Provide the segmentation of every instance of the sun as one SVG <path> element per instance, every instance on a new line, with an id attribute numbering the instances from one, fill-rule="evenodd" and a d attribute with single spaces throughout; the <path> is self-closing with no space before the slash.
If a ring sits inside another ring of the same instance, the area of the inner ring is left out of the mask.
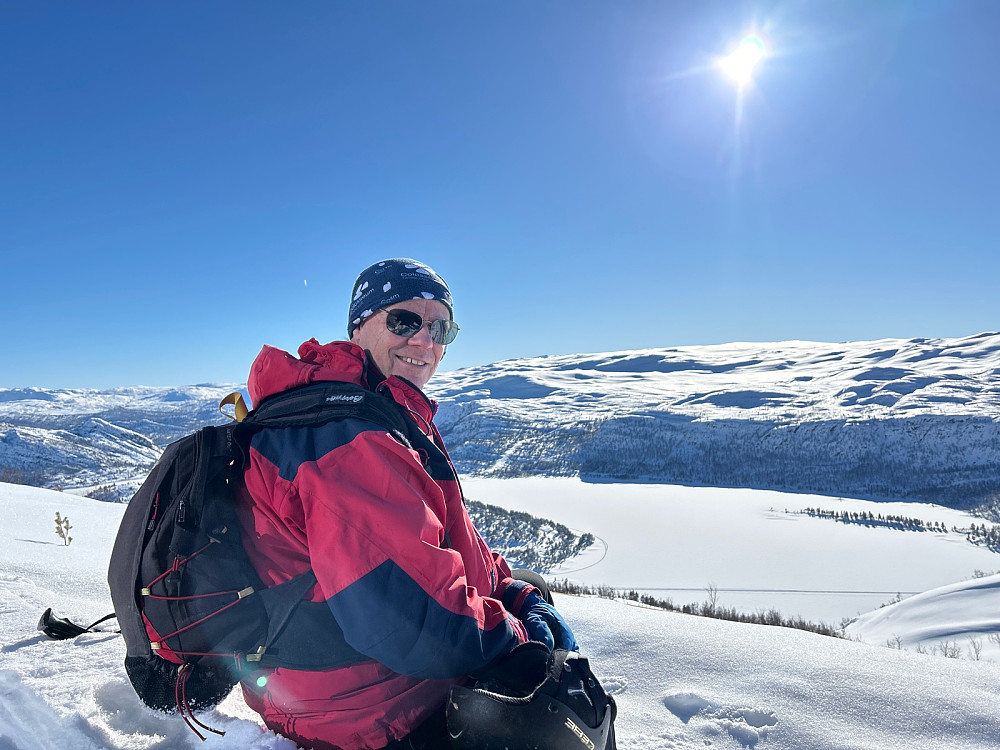
<path id="1" fill-rule="evenodd" d="M 740 43 L 737 49 L 719 62 L 719 66 L 722 70 L 742 87 L 751 81 L 754 69 L 764 56 L 765 49 L 762 41 L 759 37 L 750 35 L 744 38 Z"/>

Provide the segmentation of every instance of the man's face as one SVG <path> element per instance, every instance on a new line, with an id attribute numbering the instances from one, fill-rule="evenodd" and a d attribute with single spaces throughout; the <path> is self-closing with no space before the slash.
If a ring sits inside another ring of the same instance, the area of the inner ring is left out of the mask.
<path id="1" fill-rule="evenodd" d="M 436 370 L 445 350 L 444 345 L 434 343 L 426 326 L 409 338 L 396 335 L 387 330 L 385 324 L 386 310 L 380 310 L 365 320 L 352 336 L 351 341 L 369 351 L 376 365 L 386 377 L 393 375 L 401 376 L 422 389 Z M 447 308 L 437 300 L 406 300 L 390 305 L 388 309 L 403 309 L 418 313 L 426 323 L 438 319 L 446 320 L 450 318 Z"/>

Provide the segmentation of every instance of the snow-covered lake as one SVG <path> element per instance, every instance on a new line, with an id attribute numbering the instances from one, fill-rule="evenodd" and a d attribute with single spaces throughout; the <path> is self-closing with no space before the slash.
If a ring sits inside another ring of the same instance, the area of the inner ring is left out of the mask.
<path id="1" fill-rule="evenodd" d="M 785 614 L 839 626 L 842 620 L 875 609 L 893 599 L 973 577 L 975 571 L 1000 571 L 1000 555 L 970 544 L 963 534 L 909 531 L 844 523 L 802 514 L 809 507 L 840 511 L 870 511 L 876 514 L 911 517 L 960 528 L 981 520 L 947 507 L 907 503 L 883 503 L 757 490 L 630 484 L 591 484 L 568 478 L 483 479 L 467 478 L 461 483 L 468 498 L 558 521 L 576 530 L 593 533 L 600 541 L 590 550 L 549 575 L 595 586 L 603 585 L 646 592 L 659 599 L 671 598 L 675 605 L 705 602 L 709 585 L 717 588 L 717 604 L 748 611 L 775 608 Z"/>

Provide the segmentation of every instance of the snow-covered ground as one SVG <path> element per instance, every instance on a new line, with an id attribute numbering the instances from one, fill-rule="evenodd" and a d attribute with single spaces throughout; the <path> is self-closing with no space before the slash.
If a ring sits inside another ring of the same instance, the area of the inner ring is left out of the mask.
<path id="1" fill-rule="evenodd" d="M 964 581 L 921 593 L 898 604 L 867 613 L 858 618 L 846 628 L 846 636 L 870 643 L 888 645 L 893 648 L 908 649 L 960 658 L 1000 660 L 1000 579 L 1000 575 L 991 575 L 972 581 Z"/>
<path id="2" fill-rule="evenodd" d="M 989 613 L 1000 611 L 1000 576 L 991 576 L 900 602 L 871 616 L 901 613 L 886 631 L 859 620 L 856 634 L 880 646 L 781 628 L 722 622 L 596 598 L 556 596 L 598 674 L 619 703 L 619 747 L 623 750 L 680 750 L 709 747 L 790 750 L 910 749 L 983 750 L 1000 746 L 1000 652 L 983 647 L 980 658 L 951 659 L 915 651 L 945 632 L 955 641 L 988 627 Z M 119 636 L 91 633 L 72 641 L 52 642 L 35 632 L 35 623 L 46 606 L 77 621 L 91 621 L 110 610 L 105 581 L 107 560 L 123 507 L 47 490 L 0 484 L 0 750 L 137 750 L 208 747 L 236 750 L 294 750 L 291 743 L 263 729 L 235 693 L 203 719 L 228 733 L 201 743 L 179 719 L 148 712 L 131 691 L 121 665 L 125 649 Z M 687 578 L 667 578 L 666 585 L 712 581 L 722 589 L 732 581 L 765 579 L 769 586 L 786 588 L 833 568 L 823 582 L 874 580 L 879 585 L 898 574 L 914 585 L 930 580 L 936 566 L 947 566 L 938 578 L 988 568 L 996 557 L 954 536 L 851 526 L 783 512 L 803 504 L 829 506 L 829 499 L 761 493 L 634 485 L 585 485 L 574 479 L 465 481 L 466 491 L 481 500 L 512 506 L 524 503 L 534 512 L 594 533 L 606 543 L 606 556 L 590 554 L 592 567 L 566 574 L 580 581 L 589 570 L 595 583 L 664 584 L 656 575 L 683 571 Z M 70 519 L 73 543 L 65 547 L 55 533 L 55 511 Z M 924 509 L 951 524 L 954 511 L 909 505 L 906 516 Z M 904 649 L 881 646 L 885 632 L 892 632 Z M 657 530 L 659 556 L 646 548 Z M 879 546 L 891 549 L 884 559 L 874 552 Z M 677 506 L 673 518 L 663 514 L 669 504 Z"/>

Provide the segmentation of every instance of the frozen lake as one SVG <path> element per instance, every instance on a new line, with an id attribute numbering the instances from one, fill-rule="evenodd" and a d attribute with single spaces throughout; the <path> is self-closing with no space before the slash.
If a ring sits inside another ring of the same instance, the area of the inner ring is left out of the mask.
<path id="1" fill-rule="evenodd" d="M 1000 569 L 1000 555 L 970 544 L 962 533 L 917 531 L 844 523 L 801 513 L 807 507 L 839 511 L 871 511 L 875 514 L 898 515 L 962 528 L 979 519 L 946 507 L 911 503 L 885 503 L 759 490 L 636 484 L 586 483 L 574 478 L 466 479 L 461 482 L 468 498 L 558 521 L 576 531 L 593 533 L 599 540 L 591 549 L 547 575 L 581 583 L 636 590 L 680 604 L 706 601 L 708 586 L 717 588 L 717 604 L 747 611 L 775 608 L 785 614 L 836 625 L 896 598 L 972 577 L 975 571 L 991 572 Z"/>

